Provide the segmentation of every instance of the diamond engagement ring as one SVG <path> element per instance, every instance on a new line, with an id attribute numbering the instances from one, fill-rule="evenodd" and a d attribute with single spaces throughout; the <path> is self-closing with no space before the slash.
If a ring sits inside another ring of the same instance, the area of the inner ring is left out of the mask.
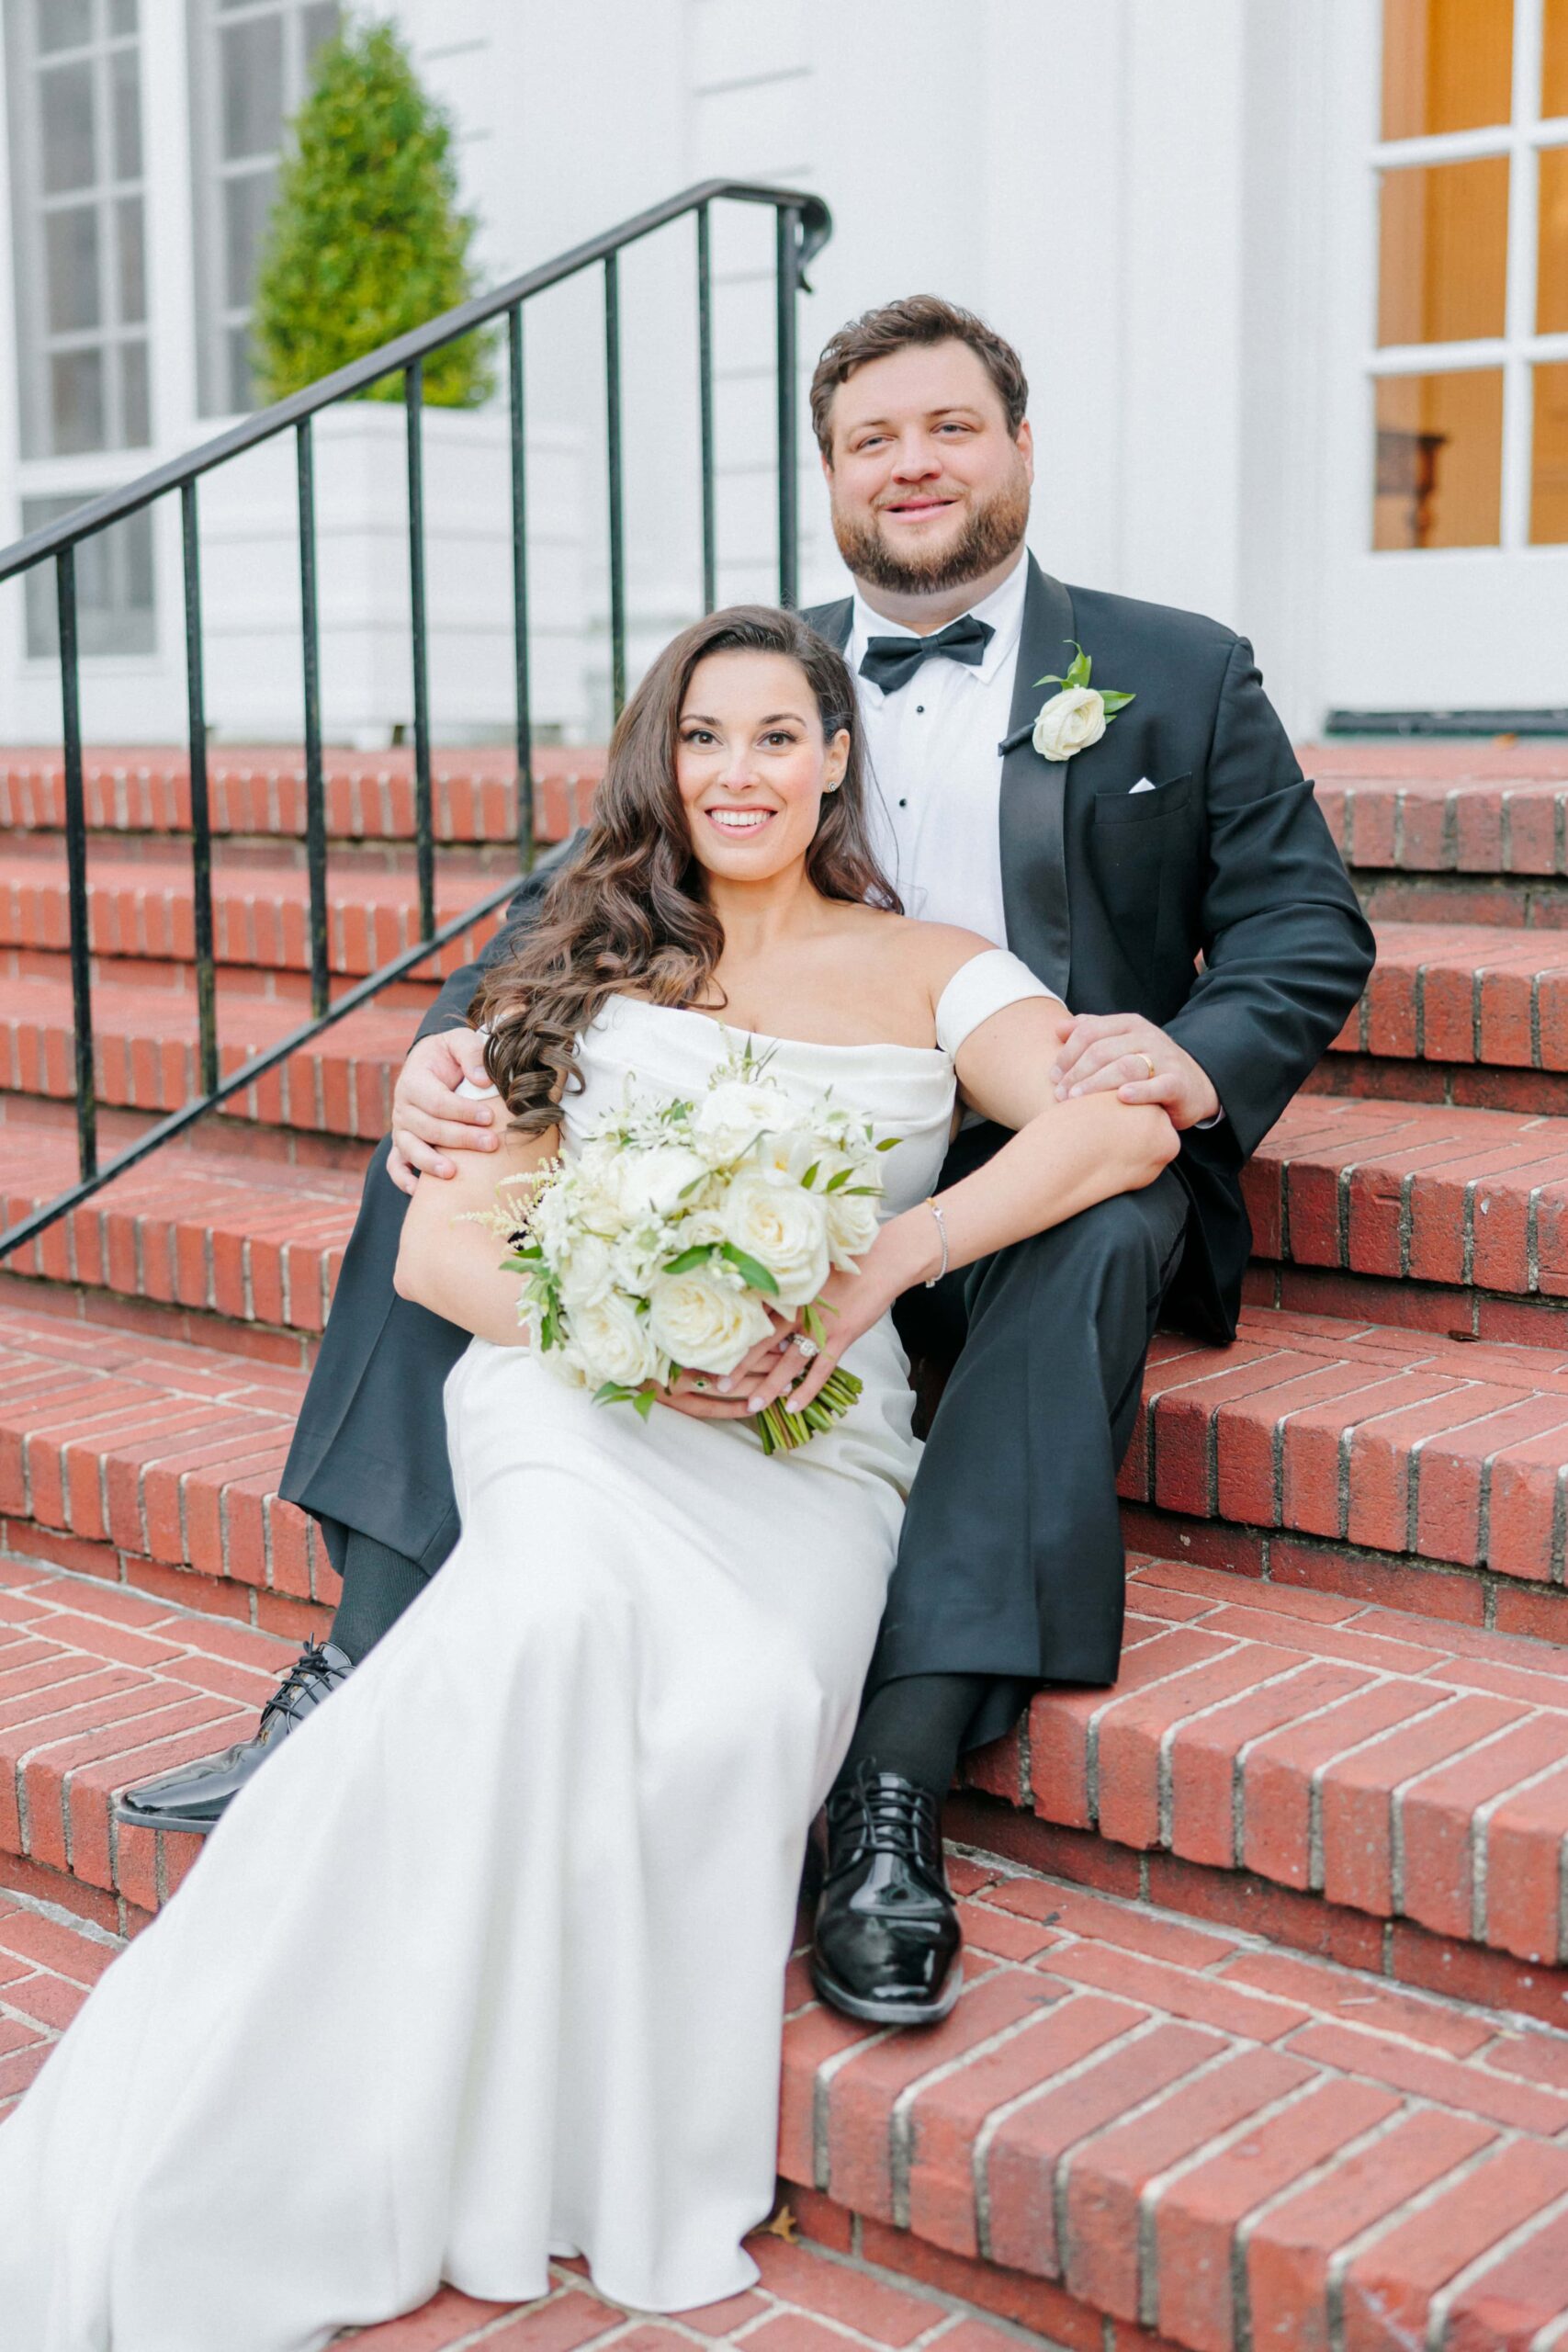
<path id="1" fill-rule="evenodd" d="M 799 1350 L 804 1360 L 808 1363 L 819 1352 L 818 1344 L 807 1335 L 796 1333 L 794 1342 Z"/>

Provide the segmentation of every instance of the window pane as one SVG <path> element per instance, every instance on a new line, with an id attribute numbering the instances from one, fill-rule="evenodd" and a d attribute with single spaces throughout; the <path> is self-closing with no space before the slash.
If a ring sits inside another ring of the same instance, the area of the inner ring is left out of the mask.
<path id="1" fill-rule="evenodd" d="M 79 543 L 76 560 L 79 641 L 85 655 L 150 653 L 155 650 L 152 519 L 145 510 Z M 51 656 L 59 650 L 53 565 L 46 565 L 27 575 L 27 651 L 30 658 Z M 34 498 L 23 501 L 23 531 L 38 529 L 84 503 L 93 492 L 79 495 Z"/>
<path id="2" fill-rule="evenodd" d="M 142 169 L 141 128 L 139 60 L 135 50 L 127 48 L 110 52 L 109 66 L 113 130 L 114 174 L 117 178 L 127 180 L 139 178 Z"/>
<path id="3" fill-rule="evenodd" d="M 243 413 L 257 404 L 251 360 L 249 329 L 243 325 L 226 330 L 224 339 L 224 360 L 227 388 L 227 408 L 233 413 Z"/>
<path id="4" fill-rule="evenodd" d="M 282 17 L 271 15 L 222 28 L 219 39 L 222 129 L 221 152 L 226 161 L 275 153 L 280 145 L 283 116 Z"/>
<path id="5" fill-rule="evenodd" d="M 50 69 L 39 76 L 44 193 L 54 194 L 92 186 L 96 178 L 93 98 L 93 67 L 85 62 Z"/>
<path id="6" fill-rule="evenodd" d="M 109 0 L 108 30 L 111 36 L 130 35 L 136 33 L 138 27 L 138 16 L 137 0 Z"/>
<path id="7" fill-rule="evenodd" d="M 67 333 L 100 324 L 98 211 L 95 204 L 49 212 L 44 219 L 48 327 L 51 333 Z"/>
<path id="8" fill-rule="evenodd" d="M 1376 387 L 1376 476 L 1372 544 L 1378 550 L 1497 545 L 1500 537 L 1503 378 L 1500 368 L 1379 379 Z"/>
<path id="9" fill-rule="evenodd" d="M 1382 138 L 1392 140 L 1508 122 L 1510 118 L 1513 0 L 1385 0 L 1383 17 Z"/>
<path id="10" fill-rule="evenodd" d="M 1387 172 L 1381 176 L 1378 342 L 1383 345 L 1501 335 L 1505 327 L 1508 177 L 1508 159 L 1502 157 Z"/>
<path id="11" fill-rule="evenodd" d="M 274 200 L 276 189 L 276 173 L 270 169 L 223 182 L 225 243 L 225 303 L 233 308 L 249 308 L 253 294 L 257 257 Z"/>
<path id="12" fill-rule="evenodd" d="M 147 345 L 143 340 L 138 340 L 120 345 L 121 429 L 118 438 L 121 447 L 146 447 L 151 443 L 150 404 Z"/>
<path id="13" fill-rule="evenodd" d="M 1541 113 L 1546 117 L 1568 116 L 1568 0 L 1546 0 L 1543 32 Z"/>
<path id="14" fill-rule="evenodd" d="M 103 356 L 101 350 L 92 349 L 54 355 L 49 366 L 51 449 L 58 454 L 70 454 L 106 447 Z"/>
<path id="15" fill-rule="evenodd" d="M 1568 543 L 1568 363 L 1534 368 L 1534 426 L 1529 539 L 1534 543 Z"/>
<path id="16" fill-rule="evenodd" d="M 1540 177 L 1537 331 L 1543 334 L 1568 331 L 1568 147 L 1543 148 L 1539 155 Z"/>
<path id="17" fill-rule="evenodd" d="M 116 207 L 118 266 L 118 274 L 117 316 L 119 324 L 140 323 L 146 319 L 146 308 L 142 199 L 139 197 L 120 199 Z"/>
<path id="18" fill-rule="evenodd" d="M 308 6 L 302 10 L 301 18 L 304 54 L 308 62 L 321 43 L 334 35 L 338 28 L 340 12 L 335 0 L 316 0 L 316 5 Z"/>
<path id="19" fill-rule="evenodd" d="M 36 47 L 40 55 L 85 44 L 92 37 L 92 0 L 35 0 Z"/>

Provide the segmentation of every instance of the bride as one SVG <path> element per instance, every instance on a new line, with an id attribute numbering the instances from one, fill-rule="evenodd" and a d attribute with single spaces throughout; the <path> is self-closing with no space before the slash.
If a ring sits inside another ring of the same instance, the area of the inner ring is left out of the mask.
<path id="1" fill-rule="evenodd" d="M 868 852 L 852 685 L 842 660 L 790 613 L 741 607 L 700 622 L 660 655 L 618 725 L 585 844 L 480 995 L 490 1071 L 515 1118 L 501 1155 L 462 1154 L 454 1181 L 420 1186 L 408 1216 L 397 1287 L 476 1335 L 445 1392 L 463 1534 L 450 1560 L 328 1707 L 318 1709 L 232 1805 L 177 1896 L 108 1970 L 0 2135 L 0 2343 L 15 2352 L 315 2352 L 336 2333 L 417 2308 L 443 2282 L 507 2303 L 546 2294 L 550 2255 L 581 2252 L 606 2297 L 671 2311 L 728 2298 L 757 2275 L 740 2242 L 773 2202 L 784 1971 L 807 1831 L 848 1744 L 917 1458 L 906 1365 L 888 1312 L 900 1292 L 1151 1181 L 1177 1149 L 1165 1113 L 1098 1094 L 1058 1104 L 1046 1077 L 1065 1011 L 1015 958 L 969 933 L 905 920 Z M 777 1084 L 838 1094 L 886 1135 L 884 1220 L 857 1272 L 829 1278 L 829 1342 L 815 1358 L 783 1320 L 728 1383 L 681 1376 L 649 1419 L 564 1385 L 519 1342 L 515 1280 L 471 1212 L 623 1096 L 699 1090 L 739 1035 L 766 1042 Z M 807 1403 L 840 1357 L 864 1384 L 852 1411 L 794 1456 L 765 1457 L 750 1416 L 779 1395 Z M 930 1199 L 961 1103 L 1017 1132 L 981 1170 Z"/>

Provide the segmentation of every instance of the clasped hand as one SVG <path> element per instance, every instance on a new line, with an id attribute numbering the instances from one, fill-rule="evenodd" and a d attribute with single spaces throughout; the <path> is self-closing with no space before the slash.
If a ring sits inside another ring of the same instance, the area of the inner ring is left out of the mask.
<path id="1" fill-rule="evenodd" d="M 897 1291 L 890 1290 L 877 1264 L 874 1245 L 856 1272 L 831 1272 L 818 1301 L 826 1335 L 814 1354 L 807 1355 L 798 1343 L 802 1329 L 798 1315 L 769 1310 L 773 1328 L 728 1375 L 681 1372 L 670 1389 L 655 1391 L 659 1402 L 696 1418 L 748 1419 L 778 1400 L 791 1412 L 799 1412 L 812 1402 L 850 1346 L 883 1317 Z"/>
<path id="2" fill-rule="evenodd" d="M 1051 1075 L 1058 1101 L 1112 1090 L 1124 1103 L 1161 1105 L 1179 1131 L 1213 1118 L 1223 1108 L 1213 1083 L 1201 1065 L 1160 1028 L 1143 1017 L 1131 1012 L 1104 1015 L 1077 1014 L 1065 1032 Z"/>

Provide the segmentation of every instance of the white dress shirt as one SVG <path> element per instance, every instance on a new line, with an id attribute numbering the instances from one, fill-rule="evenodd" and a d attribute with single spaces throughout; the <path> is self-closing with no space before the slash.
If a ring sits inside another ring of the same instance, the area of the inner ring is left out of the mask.
<path id="1" fill-rule="evenodd" d="M 999 800 L 1002 762 L 998 746 L 1008 733 L 1027 581 L 1027 555 L 1022 549 L 1008 579 L 970 611 L 995 631 L 978 665 L 969 666 L 938 654 L 925 661 L 908 682 L 890 694 L 859 675 L 859 666 L 871 637 L 919 635 L 876 613 L 856 590 L 846 658 L 854 676 L 868 761 L 867 795 L 872 846 L 911 917 L 967 927 L 1002 946 L 1006 941 L 999 839 Z"/>

